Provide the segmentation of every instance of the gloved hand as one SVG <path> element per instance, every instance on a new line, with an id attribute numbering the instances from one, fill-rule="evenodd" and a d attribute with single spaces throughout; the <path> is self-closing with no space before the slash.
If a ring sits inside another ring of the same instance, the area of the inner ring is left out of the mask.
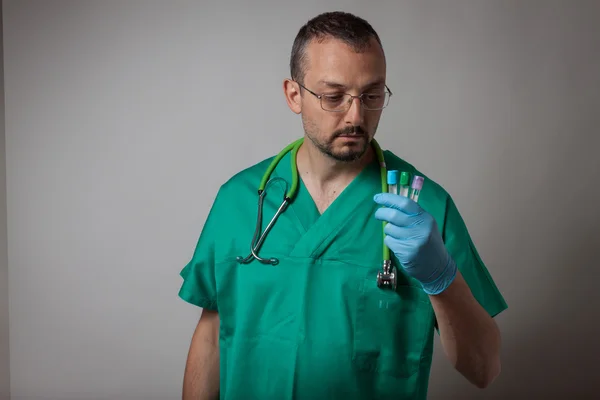
<path id="1" fill-rule="evenodd" d="M 420 282 L 425 292 L 431 295 L 439 294 L 447 288 L 455 278 L 457 268 L 455 263 L 446 249 L 434 218 L 423 210 L 415 201 L 403 196 L 387 193 L 381 193 L 374 196 L 374 201 L 384 207 L 377 210 L 375 214 L 376 219 L 387 222 L 384 230 L 385 236 L 384 242 L 395 255 L 406 272 Z"/>

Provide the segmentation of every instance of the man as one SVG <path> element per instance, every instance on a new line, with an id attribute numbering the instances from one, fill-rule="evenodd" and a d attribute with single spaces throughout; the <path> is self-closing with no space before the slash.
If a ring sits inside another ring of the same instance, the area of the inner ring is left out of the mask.
<path id="1" fill-rule="evenodd" d="M 191 261 L 180 274 L 185 279 L 179 294 L 183 299 L 204 309 L 193 336 L 185 369 L 183 399 L 234 399 L 426 399 L 435 330 L 439 332 L 445 353 L 456 369 L 477 387 L 486 388 L 500 373 L 500 334 L 492 318 L 507 306 L 479 257 L 455 204 L 443 188 L 426 176 L 418 203 L 402 196 L 383 193 L 380 168 L 373 140 L 381 115 L 392 93 L 386 85 L 386 61 L 379 37 L 365 20 L 340 12 L 320 14 L 301 28 L 294 43 L 291 58 L 291 77 L 282 85 L 290 110 L 301 115 L 306 137 L 296 152 L 285 153 L 272 172 L 263 205 L 260 235 L 294 184 L 294 165 L 298 168 L 297 191 L 255 253 L 264 261 L 248 255 L 255 231 L 257 214 L 257 190 L 272 157 L 237 174 L 220 187 Z M 397 288 L 378 287 L 377 276 L 382 267 L 382 243 L 389 247 L 397 278 Z M 388 151 L 384 153 L 387 168 L 423 176 L 417 169 Z"/>

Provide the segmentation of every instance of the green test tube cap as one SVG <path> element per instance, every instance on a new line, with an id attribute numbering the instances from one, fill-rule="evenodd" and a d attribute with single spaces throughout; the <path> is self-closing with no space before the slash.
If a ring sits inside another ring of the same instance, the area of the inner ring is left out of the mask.
<path id="1" fill-rule="evenodd" d="M 409 185 L 410 179 L 410 174 L 407 172 L 402 172 L 400 176 L 400 185 L 404 186 Z"/>

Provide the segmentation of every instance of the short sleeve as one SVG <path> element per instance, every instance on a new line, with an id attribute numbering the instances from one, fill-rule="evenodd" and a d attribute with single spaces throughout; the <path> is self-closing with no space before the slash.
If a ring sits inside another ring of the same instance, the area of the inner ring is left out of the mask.
<path id="1" fill-rule="evenodd" d="M 494 317 L 507 308 L 507 305 L 480 256 L 471 238 L 463 219 L 452 199 L 449 195 L 446 208 L 445 222 L 442 233 L 444 241 L 449 252 L 468 285 L 473 295 L 490 316 Z"/>
<path id="2" fill-rule="evenodd" d="M 201 232 L 191 259 L 185 267 L 181 270 L 180 275 L 183 279 L 182 285 L 179 291 L 179 297 L 187 302 L 202 308 L 212 310 L 217 310 L 217 293 L 215 275 L 216 246 L 218 233 L 218 211 L 219 195 L 213 204 Z"/>

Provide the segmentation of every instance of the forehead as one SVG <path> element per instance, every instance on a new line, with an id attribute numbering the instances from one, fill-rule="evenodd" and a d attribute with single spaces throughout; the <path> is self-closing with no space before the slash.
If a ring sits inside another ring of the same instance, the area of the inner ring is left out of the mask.
<path id="1" fill-rule="evenodd" d="M 349 88 L 359 88 L 377 81 L 385 81 L 386 67 L 385 58 L 382 48 L 376 40 L 372 38 L 369 45 L 358 51 L 343 41 L 331 37 L 320 41 L 312 40 L 306 48 L 305 84 L 320 84 L 324 81 L 339 83 Z"/>

